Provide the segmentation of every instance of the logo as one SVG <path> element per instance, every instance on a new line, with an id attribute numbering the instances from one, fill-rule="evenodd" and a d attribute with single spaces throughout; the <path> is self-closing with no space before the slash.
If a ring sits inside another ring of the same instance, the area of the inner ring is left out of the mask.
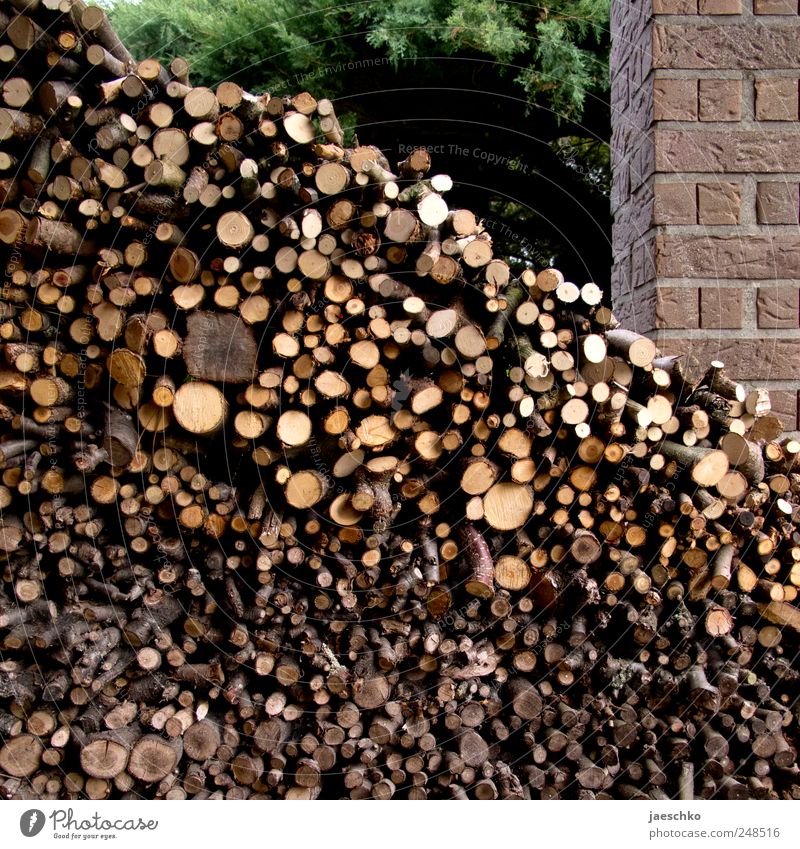
<path id="1" fill-rule="evenodd" d="M 33 837 L 39 834 L 44 827 L 46 819 L 44 814 L 41 810 L 35 809 L 30 809 L 22 814 L 20 821 L 20 829 L 23 835 L 27 837 Z"/>

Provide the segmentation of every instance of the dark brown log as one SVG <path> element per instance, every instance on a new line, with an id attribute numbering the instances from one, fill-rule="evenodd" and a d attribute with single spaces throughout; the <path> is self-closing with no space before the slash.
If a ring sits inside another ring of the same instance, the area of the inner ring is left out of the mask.
<path id="1" fill-rule="evenodd" d="M 38 135 L 42 130 L 44 125 L 42 119 L 37 115 L 19 111 L 15 109 L 1 108 L 0 113 L 0 140 L 5 141 L 10 139 L 27 141 Z"/>
<path id="2" fill-rule="evenodd" d="M 192 376 L 202 380 L 219 381 L 226 383 L 242 383 L 252 380 L 255 372 L 257 348 L 252 331 L 241 321 L 234 316 L 207 312 L 192 312 L 187 320 L 188 333 L 183 343 L 183 355 L 188 371 Z"/>
<path id="3" fill-rule="evenodd" d="M 252 95 L 230 80 L 212 89 L 190 86 L 186 62 L 133 61 L 100 11 L 75 2 L 13 0 L 0 57 L 9 67 L 0 114 L 0 239 L 8 246 L 0 321 L 0 511 L 0 649 L 0 782 L 4 796 L 27 798 L 369 798 L 799 798 L 794 658 L 800 633 L 799 443 L 782 435 L 765 391 L 747 391 L 717 363 L 693 386 L 676 357 L 658 357 L 654 342 L 617 326 L 599 287 L 502 258 L 488 221 L 445 200 L 454 180 L 433 171 L 429 152 L 416 148 L 395 170 L 377 146 L 348 146 L 331 102 L 306 93 Z"/>
<path id="4" fill-rule="evenodd" d="M 43 749 L 42 743 L 35 737 L 29 734 L 23 734 L 8 739 L 0 750 L 0 769 L 6 774 L 14 777 L 23 778 L 30 776 L 37 770 L 41 761 Z"/>
<path id="5" fill-rule="evenodd" d="M 156 735 L 145 735 L 136 743 L 131 752 L 127 769 L 133 777 L 147 784 L 162 780 L 177 766 L 182 751 L 181 738 L 168 740 Z"/>
<path id="6" fill-rule="evenodd" d="M 91 34 L 92 39 L 106 50 L 116 59 L 130 69 L 134 67 L 135 63 L 130 53 L 121 42 L 112 27 L 104 10 L 96 6 L 85 6 L 81 3 L 73 5 L 73 14 L 79 18 L 80 25 L 83 30 Z M 82 11 L 78 12 L 79 7 L 83 7 Z"/>
<path id="7" fill-rule="evenodd" d="M 139 440 L 139 434 L 130 416 L 123 411 L 116 408 L 109 408 L 106 419 L 103 447 L 107 455 L 109 463 L 113 466 L 126 466 L 131 462 L 137 451 Z"/>
<path id="8" fill-rule="evenodd" d="M 523 678 L 513 678 L 509 681 L 508 689 L 512 702 L 513 710 L 516 715 L 525 720 L 532 720 L 540 715 L 543 707 L 543 702 L 540 695 L 533 684 Z"/>
<path id="9" fill-rule="evenodd" d="M 48 249 L 61 254 L 85 256 L 92 254 L 95 248 L 94 243 L 88 240 L 75 228 L 65 222 L 55 221 L 37 217 L 32 219 L 29 223 L 26 230 L 26 243 L 33 248 Z"/>
<path id="10" fill-rule="evenodd" d="M 469 571 L 469 577 L 466 583 L 466 588 L 469 593 L 480 598 L 487 598 L 492 596 L 494 592 L 494 564 L 487 544 L 483 537 L 472 524 L 467 523 L 461 530 L 462 541 L 464 548 L 464 555 Z"/>

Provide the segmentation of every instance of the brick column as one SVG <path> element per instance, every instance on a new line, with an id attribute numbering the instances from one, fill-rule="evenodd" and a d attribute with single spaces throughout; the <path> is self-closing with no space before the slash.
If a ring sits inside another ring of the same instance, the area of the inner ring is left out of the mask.
<path id="1" fill-rule="evenodd" d="M 655 338 L 664 352 L 688 354 L 690 360 L 705 365 L 712 359 L 723 359 L 732 374 L 754 386 L 768 386 L 787 429 L 798 428 L 798 392 L 800 385 L 800 232 L 798 213 L 800 174 L 800 135 L 798 85 L 800 74 L 800 21 L 797 0 L 612 0 L 612 209 L 614 214 L 612 292 L 615 313 L 625 325 Z"/>

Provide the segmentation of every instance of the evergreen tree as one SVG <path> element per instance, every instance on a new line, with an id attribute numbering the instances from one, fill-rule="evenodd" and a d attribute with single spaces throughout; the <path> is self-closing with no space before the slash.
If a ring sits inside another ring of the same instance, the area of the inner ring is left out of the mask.
<path id="1" fill-rule="evenodd" d="M 457 182 L 456 200 L 486 214 L 504 248 L 539 266 L 553 257 L 578 279 L 597 278 L 601 284 L 609 266 L 608 162 L 609 114 L 607 99 L 608 28 L 610 0 L 544 0 L 539 4 L 496 0 L 302 0 L 112 0 L 111 20 L 134 55 L 168 60 L 179 54 L 190 62 L 192 83 L 211 85 L 230 78 L 249 90 L 283 94 L 305 90 L 337 100 L 337 111 L 350 131 L 385 149 L 391 162 L 403 157 L 403 150 L 420 144 L 431 145 L 435 169 L 450 173 Z"/>

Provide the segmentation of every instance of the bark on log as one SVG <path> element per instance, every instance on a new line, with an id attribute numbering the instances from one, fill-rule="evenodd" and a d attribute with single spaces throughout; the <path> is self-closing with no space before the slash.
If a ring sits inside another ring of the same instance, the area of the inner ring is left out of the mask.
<path id="1" fill-rule="evenodd" d="M 186 61 L 133 60 L 99 11 L 75 2 L 13 0 L 1 18 L 0 56 L 11 69 L 0 111 L 0 239 L 8 247 L 0 315 L 0 545 L 5 579 L 0 586 L 0 794 L 13 798 L 461 798 L 794 798 L 800 796 L 795 718 L 800 579 L 800 442 L 784 437 L 765 391 L 748 392 L 716 362 L 694 386 L 675 357 L 659 357 L 654 342 L 618 326 L 599 289 L 500 256 L 489 226 L 470 210 L 449 208 L 450 177 L 431 171 L 431 155 L 420 147 L 394 169 L 377 146 L 348 146 L 331 102 L 311 95 L 251 95 L 229 80 L 214 89 L 190 86 Z"/>

